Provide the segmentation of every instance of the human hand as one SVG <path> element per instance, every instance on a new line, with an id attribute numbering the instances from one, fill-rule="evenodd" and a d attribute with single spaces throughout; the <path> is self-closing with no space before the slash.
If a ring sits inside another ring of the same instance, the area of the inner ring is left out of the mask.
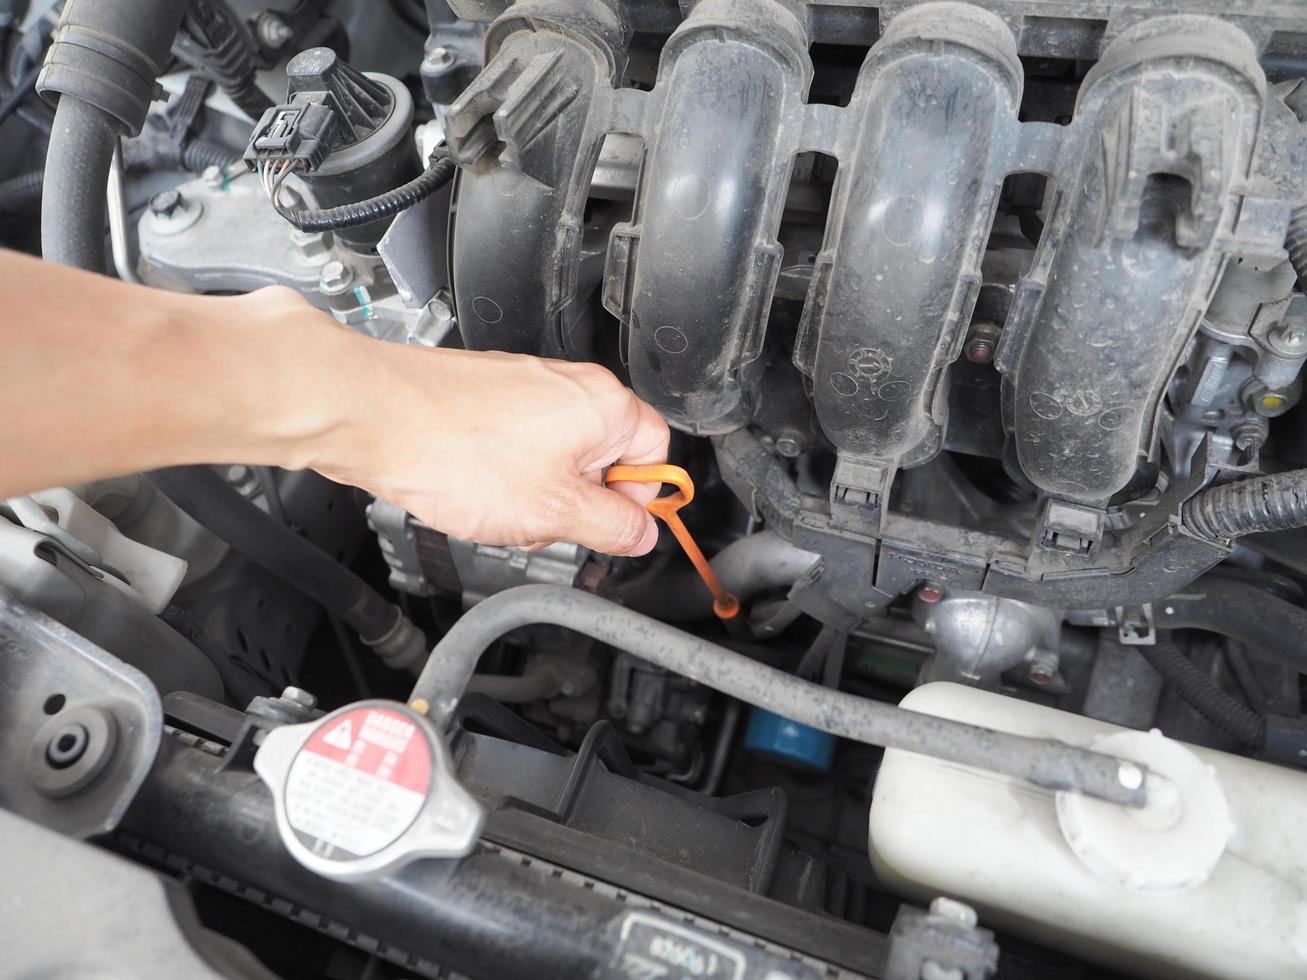
<path id="1" fill-rule="evenodd" d="M 657 541 L 657 527 L 643 507 L 658 494 L 658 486 L 624 483 L 603 486 L 602 470 L 615 463 L 644 464 L 665 462 L 670 431 L 660 415 L 600 366 L 500 353 L 426 349 L 379 342 L 341 331 L 334 339 L 344 350 L 333 356 L 345 376 L 339 389 L 330 394 L 332 420 L 302 461 L 333 480 L 358 486 L 408 511 L 439 531 L 486 544 L 532 546 L 565 539 L 600 552 L 633 556 L 648 553 Z"/>

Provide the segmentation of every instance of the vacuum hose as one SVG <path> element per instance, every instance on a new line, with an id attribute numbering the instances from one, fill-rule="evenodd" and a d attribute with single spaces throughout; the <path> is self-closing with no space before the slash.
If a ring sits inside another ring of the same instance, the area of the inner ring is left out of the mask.
<path id="1" fill-rule="evenodd" d="M 441 724 L 447 723 L 468 685 L 479 657 L 495 641 L 512 630 L 537 623 L 569 628 L 736 698 L 825 732 L 868 744 L 906 750 L 1018 778 L 1048 789 L 1076 791 L 1125 806 L 1142 806 L 1145 799 L 1144 781 L 1138 766 L 1054 740 L 1018 736 L 953 721 L 850 695 L 789 675 L 589 593 L 562 586 L 530 585 L 508 589 L 482 601 L 461 617 L 433 649 L 411 695 L 411 703 Z"/>
<path id="2" fill-rule="evenodd" d="M 1307 525 L 1307 470 L 1296 470 L 1246 479 L 1207 488 L 1184 504 L 1182 517 L 1185 526 L 1196 533 L 1211 540 L 1232 539 L 1248 533 L 1284 530 Z"/>
<path id="3" fill-rule="evenodd" d="M 423 634 L 394 606 L 363 580 L 320 549 L 249 502 L 208 466 L 182 466 L 153 471 L 149 476 L 163 493 L 184 512 L 242 555 L 298 589 L 341 619 L 391 667 L 402 668 L 417 664 L 424 651 Z"/>

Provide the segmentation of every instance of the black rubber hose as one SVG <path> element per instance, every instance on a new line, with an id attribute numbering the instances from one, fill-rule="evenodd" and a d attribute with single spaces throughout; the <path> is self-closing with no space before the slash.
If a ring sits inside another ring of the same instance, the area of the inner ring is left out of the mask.
<path id="1" fill-rule="evenodd" d="M 1291 215 L 1285 245 L 1291 265 L 1297 276 L 1299 287 L 1307 291 L 1307 205 L 1303 205 L 1294 210 Z"/>
<path id="2" fill-rule="evenodd" d="M 366 643 L 387 659 L 410 651 L 390 649 L 396 642 L 407 643 L 410 635 L 417 632 L 399 610 L 349 569 L 245 499 L 213 470 L 206 466 L 182 466 L 153 471 L 149 477 L 174 504 L 240 554 L 295 587 L 340 618 Z M 424 653 L 419 632 L 414 661 Z"/>
<path id="3" fill-rule="evenodd" d="M 105 272 L 106 183 L 118 130 L 106 114 L 73 96 L 65 94 L 58 103 L 45 163 L 45 186 L 41 214 L 41 240 L 43 257 L 48 261 L 101 273 Z"/>
<path id="4" fill-rule="evenodd" d="M 38 170 L 13 177 L 0 183 L 0 212 L 15 214 L 22 214 L 34 209 L 38 206 L 41 199 L 43 179 L 43 172 Z"/>
<path id="5" fill-rule="evenodd" d="M 370 199 L 330 208 L 295 211 L 285 208 L 278 208 L 279 213 L 300 231 L 318 232 L 355 227 L 400 213 L 434 194 L 452 180 L 456 172 L 456 165 L 451 158 L 441 155 L 434 159 L 422 174 L 405 184 Z"/>
<path id="6" fill-rule="evenodd" d="M 1155 645 L 1138 647 L 1155 671 L 1175 688 L 1180 697 L 1201 716 L 1214 726 L 1247 746 L 1259 749 L 1264 739 L 1266 723 L 1264 717 L 1223 690 L 1207 675 L 1190 661 L 1173 641 L 1161 641 Z"/>
<path id="7" fill-rule="evenodd" d="M 219 143 L 204 139 L 194 139 L 186 144 L 182 151 L 182 164 L 185 169 L 193 173 L 201 173 L 210 166 L 225 168 L 234 166 L 241 161 L 241 154 Z"/>
<path id="8" fill-rule="evenodd" d="M 1205 489 L 1183 505 L 1183 524 L 1195 533 L 1212 540 L 1232 539 L 1250 533 L 1284 530 L 1307 525 L 1307 470 L 1295 470 L 1264 476 L 1244 479 Z"/>
<path id="9" fill-rule="evenodd" d="M 1247 644 L 1250 653 L 1274 659 L 1300 672 L 1307 673 L 1307 611 L 1276 595 L 1263 586 L 1209 574 L 1200 578 L 1180 592 L 1153 605 L 1156 629 L 1193 628 L 1221 634 Z"/>

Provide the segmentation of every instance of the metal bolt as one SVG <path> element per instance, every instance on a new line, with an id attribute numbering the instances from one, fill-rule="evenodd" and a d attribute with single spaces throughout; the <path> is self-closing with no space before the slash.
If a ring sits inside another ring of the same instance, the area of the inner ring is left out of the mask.
<path id="1" fill-rule="evenodd" d="M 978 922 L 978 915 L 974 908 L 959 901 L 941 895 L 932 900 L 929 908 L 930 914 L 956 922 L 968 928 L 974 928 Z"/>
<path id="2" fill-rule="evenodd" d="M 149 201 L 149 207 L 152 214 L 158 217 L 165 218 L 171 217 L 177 210 L 184 207 L 186 201 L 177 189 L 169 189 L 155 194 Z"/>
<path id="3" fill-rule="evenodd" d="M 1233 428 L 1232 433 L 1236 448 L 1243 452 L 1250 453 L 1258 451 L 1265 442 L 1268 433 L 1266 423 L 1260 419 L 1243 422 Z"/>
<path id="4" fill-rule="evenodd" d="M 300 706 L 307 710 L 311 710 L 317 706 L 316 697 L 312 694 L 304 690 L 294 686 L 288 686 L 283 691 L 281 695 L 282 700 L 291 702 Z"/>
<path id="5" fill-rule="evenodd" d="M 970 362 L 983 365 L 992 363 L 995 355 L 999 338 L 1001 334 L 1001 328 L 995 324 L 984 322 L 979 322 L 973 325 L 970 337 L 965 345 L 964 350 L 965 355 Z"/>
<path id="6" fill-rule="evenodd" d="M 992 363 L 995 350 L 995 344 L 987 338 L 975 337 L 968 341 L 965 347 L 965 353 L 968 360 L 973 363 L 980 364 L 987 364 Z"/>
<path id="7" fill-rule="evenodd" d="M 1040 651 L 1035 653 L 1029 661 L 1028 672 L 1029 679 L 1034 683 L 1041 686 L 1050 683 L 1057 675 L 1059 660 L 1057 654 L 1050 651 Z"/>
<path id="8" fill-rule="evenodd" d="M 932 584 L 926 584 L 921 587 L 917 594 L 917 598 L 924 603 L 931 604 L 938 603 L 943 597 L 943 593 L 941 588 Z"/>
<path id="9" fill-rule="evenodd" d="M 784 429 L 776 436 L 775 443 L 776 450 L 783 456 L 789 458 L 797 457 L 802 452 L 802 442 L 798 433 L 790 429 Z"/>
<path id="10" fill-rule="evenodd" d="M 292 39 L 294 35 L 293 29 L 277 15 L 271 12 L 265 12 L 259 16 L 256 26 L 256 31 L 259 41 L 265 46 L 272 49 L 278 49 L 282 47 Z"/>
<path id="11" fill-rule="evenodd" d="M 221 167 L 214 165 L 204 168 L 201 176 L 206 185 L 213 190 L 221 189 L 226 179 L 226 175 Z"/>
<path id="12" fill-rule="evenodd" d="M 1307 347 L 1307 322 L 1295 319 L 1283 324 L 1271 333 L 1270 338 L 1277 347 L 1290 351 L 1300 351 Z"/>
<path id="13" fill-rule="evenodd" d="M 319 287 L 324 292 L 333 294 L 345 291 L 352 279 L 352 272 L 348 266 L 337 260 L 333 260 L 324 264 L 321 269 Z"/>
<path id="14" fill-rule="evenodd" d="M 424 67 L 432 70 L 441 71 L 447 70 L 454 65 L 457 59 L 454 53 L 445 47 L 435 47 L 424 57 Z"/>

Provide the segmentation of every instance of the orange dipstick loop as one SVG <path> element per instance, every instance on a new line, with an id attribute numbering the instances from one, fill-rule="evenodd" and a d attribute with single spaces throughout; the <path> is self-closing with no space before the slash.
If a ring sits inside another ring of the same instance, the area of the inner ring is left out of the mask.
<path id="1" fill-rule="evenodd" d="M 615 465 L 606 470 L 604 483 L 623 482 L 673 484 L 678 491 L 664 497 L 657 498 L 647 505 L 647 511 L 665 522 L 706 584 L 713 597 L 713 612 L 722 620 L 731 620 L 739 613 L 740 605 L 737 597 L 723 588 L 697 544 L 677 512 L 694 499 L 693 481 L 682 467 L 666 464 L 648 465 Z"/>

